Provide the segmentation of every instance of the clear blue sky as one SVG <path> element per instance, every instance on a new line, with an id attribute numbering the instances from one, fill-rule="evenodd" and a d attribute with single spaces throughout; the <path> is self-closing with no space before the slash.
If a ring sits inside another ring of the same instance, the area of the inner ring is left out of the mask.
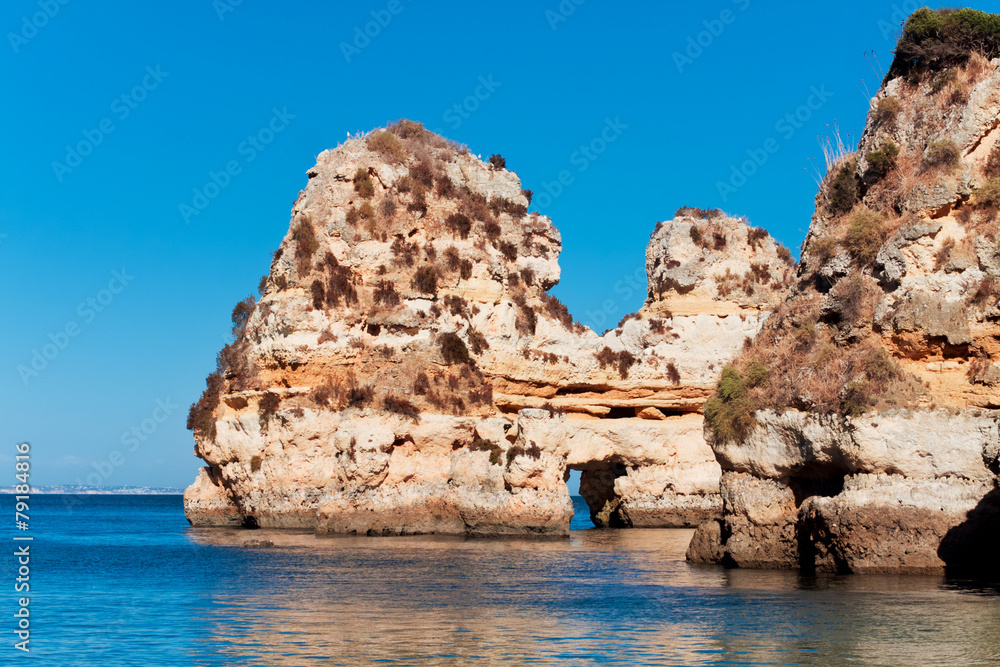
<path id="1" fill-rule="evenodd" d="M 889 67 L 901 2 L 767 3 L 752 0 L 675 3 L 562 2 L 436 3 L 406 0 L 349 3 L 196 1 L 154 4 L 118 1 L 10 0 L 0 8 L 0 60 L 7 94 L 0 110 L 3 156 L 0 172 L 0 265 L 7 288 L 0 345 L 0 463 L 13 479 L 14 442 L 32 442 L 34 484 L 74 483 L 95 472 L 106 485 L 185 486 L 199 467 L 184 419 L 227 336 L 231 306 L 254 290 L 287 226 L 290 209 L 316 156 L 345 137 L 401 117 L 417 119 L 484 156 L 499 151 L 563 232 L 563 282 L 554 290 L 577 318 L 602 330 L 641 305 L 644 292 L 621 281 L 642 269 L 645 244 L 654 225 L 683 205 L 715 207 L 746 216 L 797 251 L 809 222 L 816 186 L 809 161 L 821 157 L 818 140 L 836 125 L 856 138 L 880 78 L 864 54 L 874 50 L 883 69 Z M 187 224 L 179 209 L 232 160 L 240 172 Z M 717 185 L 771 137 L 777 149 L 742 186 L 724 198 Z M 565 170 L 571 182 L 551 202 L 540 196 Z M 22 377 L 36 350 L 52 357 L 38 374 Z M 354 40 L 375 14 L 386 26 L 368 25 L 373 38 Z M 797 111 L 804 120 L 798 128 L 776 123 Z M 244 144 L 273 122 L 278 132 Z M 1000 11 L 995 1 L 977 8 Z"/>

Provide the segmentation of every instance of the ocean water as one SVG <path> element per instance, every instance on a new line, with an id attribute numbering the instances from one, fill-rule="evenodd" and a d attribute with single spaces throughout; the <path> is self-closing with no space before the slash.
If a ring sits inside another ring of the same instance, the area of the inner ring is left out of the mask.
<path id="1" fill-rule="evenodd" d="M 16 565 L 12 557 L 5 559 L 3 608 L 6 621 L 0 664 L 181 666 L 194 665 L 462 665 L 466 664 L 779 665 L 1000 665 L 1000 588 L 990 584 L 931 577 L 858 576 L 805 578 L 794 573 L 733 570 L 687 564 L 683 557 L 691 530 L 590 530 L 585 505 L 580 498 L 569 540 L 475 540 L 435 537 L 318 537 L 305 533 L 190 528 L 184 518 L 180 496 L 88 496 L 69 506 L 61 496 L 34 496 L 31 508 L 31 654 L 15 651 Z M 244 548 L 247 539 L 273 540 L 276 548 Z"/>

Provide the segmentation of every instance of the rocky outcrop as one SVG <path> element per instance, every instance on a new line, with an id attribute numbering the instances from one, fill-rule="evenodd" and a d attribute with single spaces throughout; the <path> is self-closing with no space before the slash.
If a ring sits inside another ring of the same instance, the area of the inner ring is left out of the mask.
<path id="1" fill-rule="evenodd" d="M 879 573 L 934 572 L 980 566 L 996 544 L 1000 518 L 996 498 L 1000 388 L 996 383 L 999 276 L 994 262 L 1000 197 L 1000 62 L 974 54 L 961 67 L 917 72 L 887 81 L 875 99 L 857 152 L 834 161 L 819 193 L 796 286 L 781 307 L 723 375 L 715 393 L 706 405 L 707 435 L 722 469 L 723 517 L 700 527 L 687 554 L 690 560 L 748 567 Z"/>
<path id="2" fill-rule="evenodd" d="M 793 273 L 791 260 L 766 233 L 716 213 L 692 211 L 656 228 L 647 254 L 653 288 L 644 308 L 601 337 L 576 323 L 548 290 L 559 281 L 560 236 L 547 218 L 526 211 L 530 195 L 497 156 L 489 164 L 406 120 L 322 153 L 293 209 L 290 228 L 255 299 L 243 301 L 233 312 L 235 342 L 220 353 L 219 367 L 189 416 L 198 454 L 208 465 L 185 496 L 186 513 L 192 524 L 311 528 L 333 533 L 565 534 L 573 511 L 565 482 L 570 468 L 583 470 L 582 488 L 598 524 L 617 526 L 693 526 L 720 514 L 719 467 L 704 438 L 700 410 L 720 369 L 760 327 Z"/>

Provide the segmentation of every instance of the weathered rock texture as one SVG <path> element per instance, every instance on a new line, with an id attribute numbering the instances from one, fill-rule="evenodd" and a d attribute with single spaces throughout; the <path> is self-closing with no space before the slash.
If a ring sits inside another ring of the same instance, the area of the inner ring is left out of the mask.
<path id="1" fill-rule="evenodd" d="M 997 545 L 1000 523 L 996 505 L 998 433 L 1000 328 L 997 214 L 1000 197 L 1000 61 L 973 55 L 966 64 L 947 70 L 918 72 L 888 81 L 873 101 L 867 127 L 856 153 L 837 158 L 819 192 L 796 287 L 751 344 L 724 373 L 716 393 L 706 404 L 708 436 L 722 468 L 723 519 L 701 526 L 688 552 L 690 560 L 752 567 L 857 572 L 932 572 L 977 566 Z"/>
<path id="2" fill-rule="evenodd" d="M 582 488 L 598 524 L 617 526 L 693 526 L 720 514 L 719 467 L 705 440 L 700 410 L 721 368 L 759 328 L 793 273 L 788 254 L 762 231 L 713 212 L 691 211 L 654 231 L 646 257 L 653 287 L 645 308 L 602 337 L 579 325 L 548 291 L 559 279 L 560 236 L 547 218 L 526 212 L 528 196 L 514 173 L 484 162 L 413 123 L 403 122 L 322 153 L 293 209 L 291 226 L 262 282 L 259 302 L 249 298 L 234 310 L 234 343 L 223 350 L 204 396 L 190 411 L 197 453 L 208 465 L 185 495 L 186 514 L 193 524 L 304 527 L 339 533 L 565 534 L 573 511 L 565 482 L 570 467 L 583 470 Z"/>

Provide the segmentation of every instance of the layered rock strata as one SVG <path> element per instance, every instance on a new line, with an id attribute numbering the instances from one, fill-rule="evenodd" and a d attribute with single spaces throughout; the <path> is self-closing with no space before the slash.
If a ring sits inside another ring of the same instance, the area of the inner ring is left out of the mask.
<path id="1" fill-rule="evenodd" d="M 896 573 L 975 569 L 998 547 L 997 476 L 1000 335 L 998 212 L 1000 198 L 1000 62 L 973 53 L 963 64 L 915 71 L 887 81 L 872 103 L 867 126 L 856 153 L 839 156 L 822 186 L 806 242 L 798 281 L 790 297 L 724 374 L 715 394 L 706 405 L 707 435 L 722 467 L 723 517 L 700 527 L 687 554 L 691 560 L 761 568 L 801 568 L 808 571 Z"/>
<path id="2" fill-rule="evenodd" d="M 572 509 L 565 481 L 571 468 L 583 470 L 581 487 L 599 526 L 694 526 L 720 513 L 719 467 L 703 436 L 700 411 L 720 369 L 760 327 L 793 274 L 790 258 L 765 232 L 714 212 L 689 210 L 655 230 L 646 254 L 651 291 L 645 307 L 602 337 L 576 323 L 548 290 L 559 281 L 560 236 L 547 217 L 526 213 L 530 195 L 497 156 L 487 163 L 413 123 L 404 121 L 322 153 L 293 209 L 291 226 L 261 284 L 261 297 L 240 303 L 233 312 L 235 342 L 220 353 L 218 369 L 190 416 L 197 454 L 208 464 L 184 496 L 187 516 L 193 524 L 311 528 L 332 533 L 566 534 Z"/>

